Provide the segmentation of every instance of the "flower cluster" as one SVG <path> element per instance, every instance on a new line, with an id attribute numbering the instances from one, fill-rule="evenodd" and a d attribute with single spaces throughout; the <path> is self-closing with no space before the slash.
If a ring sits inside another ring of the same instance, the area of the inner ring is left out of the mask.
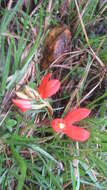
<path id="1" fill-rule="evenodd" d="M 28 94 L 28 95 L 18 92 L 17 94 L 18 98 L 16 99 L 12 99 L 13 104 L 17 106 L 22 112 L 26 112 L 28 110 L 36 109 L 40 109 L 46 106 L 50 109 L 51 109 L 51 107 L 49 103 L 46 101 L 42 99 L 44 99 L 48 98 L 55 94 L 60 88 L 60 81 L 56 79 L 49 79 L 51 78 L 51 74 L 50 73 L 46 75 L 45 75 L 41 82 L 39 87 L 36 91 L 32 89 L 31 88 Z M 79 121 L 85 118 L 90 114 L 90 110 L 86 108 L 75 108 L 70 112 L 63 118 L 57 118 L 52 120 L 51 125 L 54 131 L 58 133 L 62 133 L 62 132 L 70 138 L 71 138 L 76 141 L 83 142 L 87 140 L 89 138 L 90 134 L 87 130 L 78 126 L 74 125 L 74 123 Z M 41 100 L 41 104 L 37 105 L 34 104 L 34 100 L 39 98 Z M 33 102 L 32 100 L 33 98 Z"/>
<path id="2" fill-rule="evenodd" d="M 46 105 L 50 106 L 49 105 L 47 102 L 43 101 L 41 102 L 45 104 L 38 105 L 34 105 L 34 103 L 30 100 L 34 99 L 34 100 L 38 98 L 41 99 L 45 99 L 51 97 L 53 95 L 59 90 L 60 86 L 60 81 L 55 79 L 51 79 L 50 81 L 51 74 L 50 73 L 46 75 L 45 75 L 41 82 L 39 87 L 37 91 L 34 90 L 29 88 L 30 89 L 26 88 L 27 94 L 27 95 L 24 94 L 19 92 L 15 94 L 19 97 L 16 99 L 12 99 L 13 104 L 17 106 L 22 112 L 26 112 L 28 110 L 37 109 L 41 109 L 41 108 L 46 106 Z"/>

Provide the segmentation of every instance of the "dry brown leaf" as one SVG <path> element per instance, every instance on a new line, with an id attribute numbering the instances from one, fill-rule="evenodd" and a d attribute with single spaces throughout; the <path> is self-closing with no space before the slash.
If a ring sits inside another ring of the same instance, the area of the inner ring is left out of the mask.
<path id="1" fill-rule="evenodd" d="M 43 57 L 40 62 L 40 65 L 42 69 L 46 69 L 51 63 L 59 57 L 61 57 L 62 54 L 70 51 L 71 43 L 71 34 L 69 29 L 67 25 L 61 25 L 57 26 L 51 29 L 50 30 L 45 40 L 43 50 Z M 58 63 L 62 61 L 62 57 L 59 61 L 58 59 Z"/>

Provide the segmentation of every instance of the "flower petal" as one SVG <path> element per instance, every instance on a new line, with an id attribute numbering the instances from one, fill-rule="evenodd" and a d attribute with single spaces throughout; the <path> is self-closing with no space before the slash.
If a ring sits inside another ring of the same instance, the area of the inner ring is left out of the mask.
<path id="1" fill-rule="evenodd" d="M 39 94 L 42 94 L 46 85 L 48 82 L 51 76 L 51 73 L 49 73 L 45 75 L 42 80 L 38 89 Z"/>
<path id="2" fill-rule="evenodd" d="M 67 124 L 67 125 L 71 125 L 73 123 L 81 120 L 85 118 L 90 114 L 91 110 L 90 110 L 86 108 L 77 108 L 73 110 L 67 114 L 68 115 L 64 117 L 66 118 L 64 118 Z"/>
<path id="3" fill-rule="evenodd" d="M 88 131 L 85 129 L 81 128 L 77 126 L 73 126 L 66 128 L 66 130 L 64 132 L 67 136 L 71 138 L 75 141 L 83 142 L 87 140 L 88 139 L 90 135 L 89 131 Z"/>
<path id="4" fill-rule="evenodd" d="M 60 127 L 61 125 L 66 127 L 66 125 L 64 119 L 59 118 L 55 118 L 57 119 L 52 120 L 51 125 L 54 131 L 57 132 L 63 132 L 64 130 L 64 128 Z"/>
<path id="5" fill-rule="evenodd" d="M 43 90 L 42 89 L 42 93 L 40 92 L 41 97 L 44 99 L 52 96 L 53 95 L 59 90 L 60 86 L 60 81 L 55 79 L 48 81 Z"/>
<path id="6" fill-rule="evenodd" d="M 30 101 L 22 99 L 12 99 L 13 104 L 17 106 L 22 112 L 26 112 L 27 110 L 32 109 L 32 105 L 31 105 Z"/>

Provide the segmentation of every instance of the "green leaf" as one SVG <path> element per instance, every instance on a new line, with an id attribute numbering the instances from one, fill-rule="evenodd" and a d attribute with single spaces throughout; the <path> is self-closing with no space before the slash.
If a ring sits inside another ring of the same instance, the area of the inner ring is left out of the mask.
<path id="1" fill-rule="evenodd" d="M 17 121 L 13 119 L 10 119 L 10 118 L 6 120 L 6 126 L 10 132 L 12 132 L 12 128 L 17 124 Z"/>
<path id="2" fill-rule="evenodd" d="M 59 164 L 59 162 L 52 156 L 44 150 L 38 146 L 32 145 L 30 145 L 30 148 L 35 151 L 41 154 L 42 155 L 43 155 L 49 159 L 53 161 L 57 164 Z"/>
<path id="3" fill-rule="evenodd" d="M 72 164 L 72 162 L 70 162 L 70 167 L 71 177 L 73 188 L 73 190 L 76 190 L 76 180 L 74 174 L 74 170 Z"/>

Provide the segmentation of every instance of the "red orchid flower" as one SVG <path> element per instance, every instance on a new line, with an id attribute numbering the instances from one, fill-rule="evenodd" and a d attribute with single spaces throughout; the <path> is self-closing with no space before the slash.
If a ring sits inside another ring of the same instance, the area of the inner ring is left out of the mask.
<path id="1" fill-rule="evenodd" d="M 51 125 L 55 132 L 62 132 L 68 136 L 69 137 L 76 141 L 84 142 L 85 141 L 89 138 L 90 134 L 87 130 L 77 126 L 73 125 L 73 123 L 74 123 L 81 120 L 85 118 L 90 114 L 91 110 L 90 110 L 86 108 L 77 108 L 73 110 L 66 115 L 64 119 L 60 118 L 57 118 L 53 120 L 52 121 Z"/>
<path id="2" fill-rule="evenodd" d="M 32 105 L 30 101 L 29 100 L 21 99 L 12 99 L 13 104 L 17 106 L 23 113 L 30 109 L 32 109 Z"/>
<path id="3" fill-rule="evenodd" d="M 56 79 L 50 79 L 51 75 L 49 72 L 47 75 L 45 75 L 40 84 L 40 87 L 39 85 L 38 91 L 42 99 L 43 98 L 44 99 L 49 97 L 53 95 L 59 90 L 60 86 L 60 81 Z"/>

